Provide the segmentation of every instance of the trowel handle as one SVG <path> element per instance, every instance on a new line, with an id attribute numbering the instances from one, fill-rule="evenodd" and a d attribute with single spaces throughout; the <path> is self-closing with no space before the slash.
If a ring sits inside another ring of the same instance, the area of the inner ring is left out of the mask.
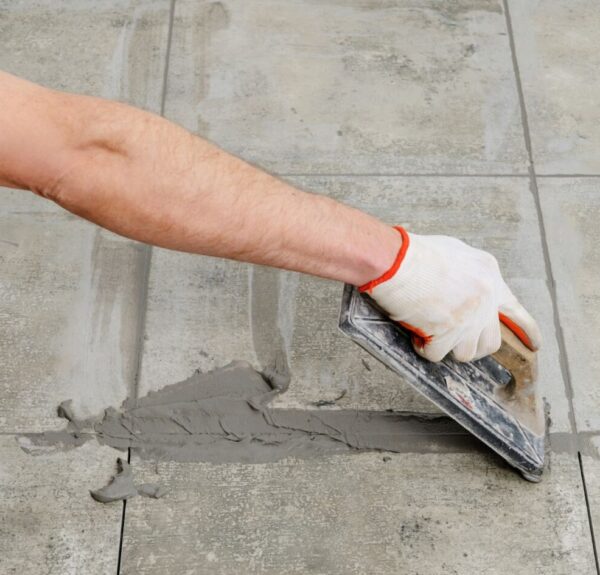
<path id="1" fill-rule="evenodd" d="M 498 362 L 511 372 L 514 378 L 514 383 L 516 388 L 523 388 L 530 387 L 535 381 L 537 374 L 537 358 L 536 353 L 527 348 L 517 336 L 507 327 L 501 322 L 502 343 L 501 348 L 493 356 Z"/>

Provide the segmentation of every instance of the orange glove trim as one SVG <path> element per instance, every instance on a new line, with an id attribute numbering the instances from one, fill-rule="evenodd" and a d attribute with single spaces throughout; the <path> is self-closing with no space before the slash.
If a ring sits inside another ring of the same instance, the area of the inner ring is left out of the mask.
<path id="1" fill-rule="evenodd" d="M 410 243 L 408 233 L 400 226 L 395 226 L 395 228 L 400 234 L 402 238 L 402 244 L 394 262 L 390 268 L 385 273 L 379 277 L 359 287 L 359 291 L 370 293 L 375 287 L 393 277 L 398 270 L 404 258 Z"/>
<path id="2" fill-rule="evenodd" d="M 433 336 L 427 334 L 420 329 L 413 326 L 405 322 L 399 321 L 395 323 L 397 323 L 406 329 L 411 332 L 411 336 L 412 342 L 414 346 L 420 348 L 424 348 L 428 344 L 432 342 Z"/>
<path id="3" fill-rule="evenodd" d="M 499 320 L 503 323 L 520 339 L 523 344 L 531 350 L 535 352 L 535 348 L 532 343 L 529 337 L 523 329 L 517 324 L 503 313 L 499 312 Z"/>

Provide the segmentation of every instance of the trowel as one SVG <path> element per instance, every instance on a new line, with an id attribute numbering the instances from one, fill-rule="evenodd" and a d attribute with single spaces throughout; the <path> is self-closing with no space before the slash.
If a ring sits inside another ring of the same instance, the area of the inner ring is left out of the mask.
<path id="1" fill-rule="evenodd" d="M 360 293 L 355 286 L 345 285 L 339 324 L 341 331 L 435 404 L 439 408 L 501 456 L 528 480 L 539 482 L 543 473 L 545 450 L 545 416 L 542 402 L 537 392 L 536 381 L 537 372 L 536 354 L 528 349 L 509 329 L 502 324 L 502 346 L 496 354 L 470 363 L 457 362 L 449 356 L 437 364 L 424 359 L 414 351 L 410 333 L 388 317 L 366 293 Z"/>

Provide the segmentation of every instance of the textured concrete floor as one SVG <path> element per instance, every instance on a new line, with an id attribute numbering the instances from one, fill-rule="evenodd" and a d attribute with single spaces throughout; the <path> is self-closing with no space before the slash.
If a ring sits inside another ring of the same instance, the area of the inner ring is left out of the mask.
<path id="1" fill-rule="evenodd" d="M 278 352 L 286 354 L 294 375 L 289 392 L 277 400 L 282 405 L 310 409 L 313 402 L 347 393 L 339 403 L 344 408 L 431 411 L 435 409 L 336 332 L 340 285 L 295 274 L 158 250 L 118 238 L 21 191 L 0 191 L 0 573 L 57 574 L 407 574 L 597 574 L 593 527 L 600 531 L 600 389 L 596 384 L 600 361 L 600 230 L 600 79 L 600 5 L 597 0 L 222 0 L 0 0 L 0 68 L 53 87 L 119 99 L 162 114 L 304 188 L 331 196 L 421 233 L 450 233 L 495 253 L 511 285 L 538 319 L 545 335 L 540 377 L 552 420 L 550 466 L 541 485 L 527 484 L 489 452 L 393 454 L 388 462 L 378 453 L 256 465 L 132 462 L 139 478 L 164 483 L 171 492 L 159 501 L 138 498 L 102 507 L 87 494 L 111 477 L 119 451 L 91 444 L 69 451 L 26 455 L 16 442 L 17 434 L 61 427 L 54 408 L 70 397 L 83 415 L 187 377 L 196 368 L 208 369 L 238 358 L 263 366 Z"/>

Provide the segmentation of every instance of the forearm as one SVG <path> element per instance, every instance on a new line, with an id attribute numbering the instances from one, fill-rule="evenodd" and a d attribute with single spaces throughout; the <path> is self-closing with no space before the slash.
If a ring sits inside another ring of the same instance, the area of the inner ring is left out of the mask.
<path id="1" fill-rule="evenodd" d="M 381 274 L 392 264 L 400 243 L 398 233 L 371 216 L 322 196 L 303 192 L 236 158 L 160 117 L 114 102 L 46 91 L 53 112 L 39 121 L 55 123 L 44 130 L 60 141 L 54 152 L 59 169 L 41 184 L 37 181 L 25 182 L 25 186 L 55 201 L 68 210 L 124 236 L 166 248 L 233 259 L 284 268 L 361 285 Z M 18 186 L 24 183 L 21 177 L 15 179 Z"/>

